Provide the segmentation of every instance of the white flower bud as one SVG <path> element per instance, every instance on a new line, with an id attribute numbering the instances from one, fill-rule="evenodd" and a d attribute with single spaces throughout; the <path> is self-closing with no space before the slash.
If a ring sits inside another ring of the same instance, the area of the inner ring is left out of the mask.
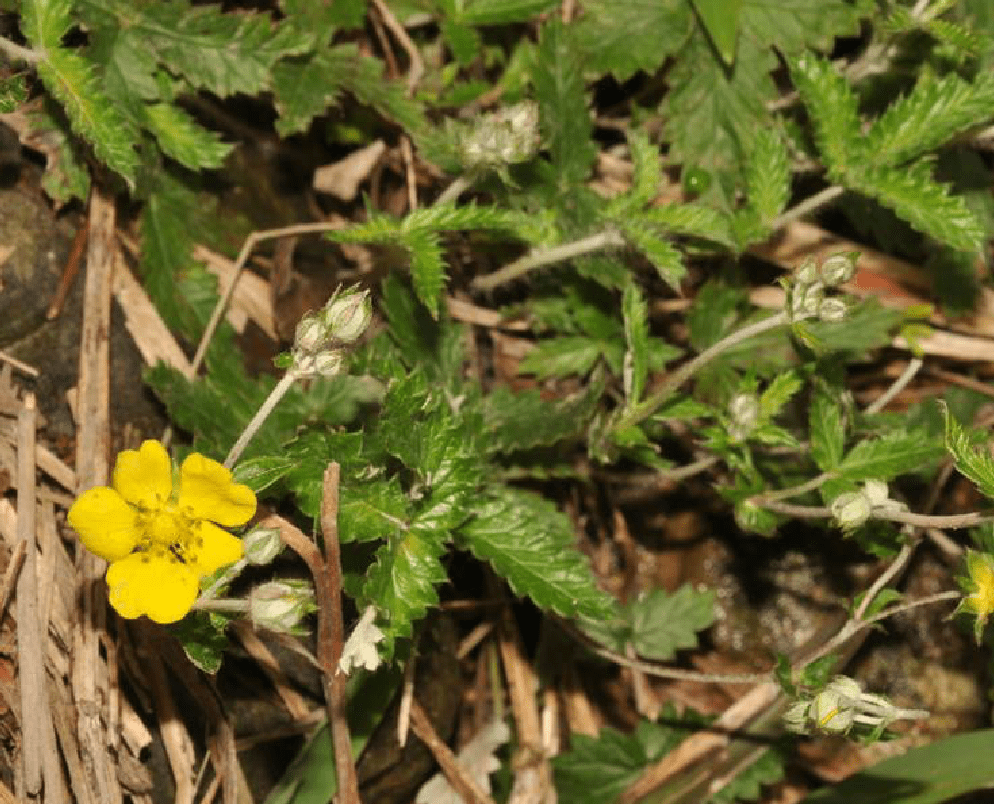
<path id="1" fill-rule="evenodd" d="M 252 590 L 249 597 L 249 614 L 254 627 L 283 632 L 295 632 L 304 617 L 316 610 L 313 591 L 309 583 L 302 580 L 289 579 L 281 581 L 267 582 Z"/>
<path id="2" fill-rule="evenodd" d="M 829 322 L 838 322 L 843 320 L 848 312 L 849 306 L 844 300 L 836 298 L 828 298 L 821 301 L 817 312 L 818 316 L 822 321 Z"/>
<path id="3" fill-rule="evenodd" d="M 255 528 L 243 537 L 243 545 L 244 557 L 252 565 L 265 565 L 270 563 L 277 557 L 284 547 L 279 530 L 275 528 Z"/>
<path id="4" fill-rule="evenodd" d="M 876 508 L 885 506 L 889 501 L 888 487 L 886 483 L 882 481 L 873 479 L 865 482 L 863 486 L 863 492 L 869 500 L 872 507 Z"/>
<path id="5" fill-rule="evenodd" d="M 730 433 L 737 441 L 746 437 L 754 430 L 760 415 L 760 404 L 758 399 L 755 395 L 743 393 L 737 395 L 731 400 L 728 410 L 731 421 Z"/>
<path id="6" fill-rule="evenodd" d="M 811 701 L 807 700 L 799 700 L 792 704 L 783 715 L 783 720 L 786 727 L 790 732 L 801 734 L 805 733 L 807 729 L 808 718 Z"/>
<path id="7" fill-rule="evenodd" d="M 796 273 L 796 283 L 800 285 L 809 285 L 817 281 L 819 277 L 819 271 L 814 259 L 809 257 L 802 264 L 798 269 Z"/>
<path id="8" fill-rule="evenodd" d="M 308 313 L 301 318 L 296 327 L 294 341 L 294 349 L 309 354 L 319 351 L 325 344 L 328 339 L 327 327 L 321 317 L 312 313 Z"/>
<path id="9" fill-rule="evenodd" d="M 511 107 L 485 116 L 460 138 L 459 147 L 460 155 L 466 167 L 499 167 L 522 162 L 531 158 L 537 151 L 540 143 L 538 106 L 532 101 L 525 101 Z"/>
<path id="10" fill-rule="evenodd" d="M 852 279 L 856 271 L 856 253 L 840 253 L 833 255 L 824 261 L 821 267 L 820 276 L 823 282 L 829 286 L 837 286 Z"/>
<path id="11" fill-rule="evenodd" d="M 315 356 L 314 360 L 313 373 L 322 377 L 331 377 L 340 373 L 343 365 L 343 360 L 341 354 L 337 352 L 327 352 Z"/>
<path id="12" fill-rule="evenodd" d="M 353 288 L 343 293 L 332 296 L 322 312 L 322 317 L 327 329 L 328 337 L 340 343 L 352 343 L 362 335 L 372 320 L 372 308 L 368 291 L 359 291 Z"/>
<path id="13" fill-rule="evenodd" d="M 872 511 L 872 503 L 864 491 L 844 493 L 835 498 L 831 504 L 830 509 L 834 518 L 841 528 L 847 531 L 860 527 L 869 519 Z"/>

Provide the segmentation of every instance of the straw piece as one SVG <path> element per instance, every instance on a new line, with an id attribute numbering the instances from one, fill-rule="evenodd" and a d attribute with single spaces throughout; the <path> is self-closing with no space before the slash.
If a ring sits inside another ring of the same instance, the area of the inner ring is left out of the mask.
<path id="1" fill-rule="evenodd" d="M 95 189 L 90 198 L 88 254 L 84 292 L 77 403 L 77 431 L 76 470 L 79 492 L 106 483 L 109 473 L 110 430 L 109 415 L 111 302 L 114 267 L 115 208 L 112 198 Z M 73 697 L 76 703 L 81 756 L 89 773 L 96 797 L 102 804 L 120 804 L 122 796 L 101 718 L 104 709 L 97 695 L 97 673 L 105 668 L 100 656 L 98 635 L 105 630 L 106 607 L 102 582 L 106 562 L 82 548 L 77 555 L 76 592 L 80 602 L 74 636 L 71 667 Z"/>
<path id="2" fill-rule="evenodd" d="M 19 509 L 17 513 L 18 539 L 25 547 L 24 571 L 18 575 L 16 604 L 20 695 L 22 718 L 22 744 L 21 748 L 25 790 L 29 795 L 38 796 L 42 787 L 42 761 L 45 744 L 44 721 L 48 709 L 44 686 L 44 661 L 39 622 L 37 588 L 37 550 L 35 540 L 35 432 L 37 412 L 33 395 L 27 395 L 18 418 L 18 491 Z"/>

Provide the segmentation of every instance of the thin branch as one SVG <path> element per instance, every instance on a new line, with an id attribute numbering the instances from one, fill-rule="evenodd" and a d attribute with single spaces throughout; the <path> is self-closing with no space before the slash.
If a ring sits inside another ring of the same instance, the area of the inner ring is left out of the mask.
<path id="1" fill-rule="evenodd" d="M 44 57 L 44 53 L 36 50 L 19 45 L 4 37 L 0 37 L 0 51 L 11 60 L 25 62 L 32 64 L 36 63 Z"/>
<path id="2" fill-rule="evenodd" d="M 866 413 L 873 414 L 880 412 L 883 408 L 907 386 L 922 367 L 924 362 L 919 358 L 913 358 L 908 364 L 902 373 L 887 390 L 887 391 L 866 408 Z"/>
<path id="3" fill-rule="evenodd" d="M 904 511 L 892 511 L 878 510 L 871 512 L 870 519 L 894 522 L 924 528 L 962 529 L 994 521 L 994 515 L 973 512 L 965 514 L 944 516 L 920 514 Z M 806 506 L 767 501 L 755 503 L 769 510 L 789 516 L 807 519 L 830 519 L 834 516 L 828 507 Z"/>
<path id="4" fill-rule="evenodd" d="M 771 225 L 771 231 L 777 232 L 788 224 L 813 212 L 829 204 L 844 194 L 846 188 L 836 185 L 831 185 L 787 210 L 774 220 Z"/>
<path id="5" fill-rule="evenodd" d="M 341 804 L 360 804 L 357 774 L 351 750 L 351 739 L 347 717 L 347 676 L 337 671 L 344 644 L 344 627 L 342 617 L 342 590 L 338 522 L 340 465 L 332 461 L 324 472 L 321 512 L 321 527 L 324 540 L 324 558 L 322 570 L 314 579 L 318 605 L 317 653 L 323 672 L 323 682 L 330 726 L 332 734 L 336 770 L 338 778 Z"/>
<path id="6" fill-rule="evenodd" d="M 488 275 L 476 277 L 470 284 L 473 289 L 479 291 L 488 291 L 522 277 L 534 269 L 609 248 L 619 248 L 626 245 L 624 238 L 613 229 L 592 235 L 573 242 L 546 249 L 534 249 L 520 258 Z"/>
<path id="7" fill-rule="evenodd" d="M 635 406 L 621 418 L 617 425 L 619 429 L 640 423 L 650 416 L 681 386 L 706 364 L 731 348 L 751 338 L 790 323 L 787 313 L 781 312 L 739 329 L 702 352 L 668 376 L 661 382 L 643 402 Z"/>
<path id="8" fill-rule="evenodd" d="M 224 466 L 229 469 L 234 466 L 248 444 L 280 401 L 300 375 L 291 367 L 286 372 L 257 411 L 236 442 L 232 447 L 224 462 Z"/>

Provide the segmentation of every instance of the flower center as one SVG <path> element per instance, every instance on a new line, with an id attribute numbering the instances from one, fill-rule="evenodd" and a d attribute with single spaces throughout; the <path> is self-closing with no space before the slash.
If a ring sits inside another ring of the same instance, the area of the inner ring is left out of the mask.
<path id="1" fill-rule="evenodd" d="M 142 556 L 142 561 L 146 563 L 154 559 L 186 564 L 194 563 L 200 550 L 203 546 L 203 538 L 198 534 L 197 521 L 191 517 L 174 502 L 167 502 L 161 508 L 140 513 L 138 519 L 138 527 L 142 535 L 134 551 Z"/>

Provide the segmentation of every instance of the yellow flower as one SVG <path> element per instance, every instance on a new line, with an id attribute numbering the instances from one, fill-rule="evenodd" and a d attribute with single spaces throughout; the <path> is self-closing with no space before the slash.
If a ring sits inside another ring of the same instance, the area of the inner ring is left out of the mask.
<path id="1" fill-rule="evenodd" d="M 200 579 L 242 558 L 242 542 L 217 526 L 234 527 L 247 523 L 255 514 L 256 498 L 250 487 L 233 483 L 230 470 L 196 452 L 189 455 L 181 466 L 177 488 L 173 488 L 172 464 L 166 451 L 159 441 L 147 440 L 137 451 L 127 450 L 119 453 L 113 475 L 113 487 L 95 487 L 82 494 L 69 509 L 68 520 L 86 547 L 112 564 L 106 573 L 110 603 L 123 618 L 134 619 L 144 614 L 158 623 L 173 623 L 187 614 L 198 595 Z"/>
<path id="2" fill-rule="evenodd" d="M 968 549 L 965 558 L 968 577 L 957 579 L 966 595 L 959 604 L 954 614 L 966 612 L 977 616 L 974 623 L 976 642 L 980 643 L 987 620 L 994 611 L 994 557 L 986 553 L 977 552 Z"/>

